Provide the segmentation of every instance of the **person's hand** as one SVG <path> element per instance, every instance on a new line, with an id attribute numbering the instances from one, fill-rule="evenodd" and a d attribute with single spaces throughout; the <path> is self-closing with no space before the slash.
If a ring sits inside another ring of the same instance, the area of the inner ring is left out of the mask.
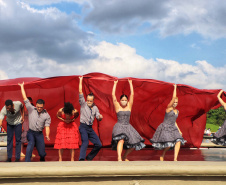
<path id="1" fill-rule="evenodd" d="M 79 76 L 80 81 L 84 80 L 83 79 L 83 76 Z"/>
<path id="2" fill-rule="evenodd" d="M 71 123 L 72 121 L 70 118 L 68 121 L 68 119 L 63 122 L 67 123 Z"/>
<path id="3" fill-rule="evenodd" d="M 172 85 L 176 88 L 177 88 L 177 85 L 176 84 Z"/>
<path id="4" fill-rule="evenodd" d="M 118 82 L 118 80 L 116 80 L 115 79 L 114 84 L 117 84 Z"/>
<path id="5" fill-rule="evenodd" d="M 24 86 L 24 82 L 23 83 L 19 83 L 17 84 L 21 87 Z"/>
<path id="6" fill-rule="evenodd" d="M 103 114 L 102 116 L 100 113 L 98 121 L 99 120 L 100 122 L 103 118 Z"/>
<path id="7" fill-rule="evenodd" d="M 131 85 L 132 81 L 131 78 L 130 80 L 129 78 L 128 81 Z"/>
<path id="8" fill-rule="evenodd" d="M 48 141 L 50 141 L 50 137 L 49 136 L 45 136 Z"/>

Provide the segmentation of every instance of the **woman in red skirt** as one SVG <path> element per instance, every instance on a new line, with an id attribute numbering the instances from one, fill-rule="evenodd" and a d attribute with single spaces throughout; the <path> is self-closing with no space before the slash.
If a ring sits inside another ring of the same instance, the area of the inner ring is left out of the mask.
<path id="1" fill-rule="evenodd" d="M 75 122 L 73 121 L 78 117 L 79 113 L 78 112 L 73 106 L 70 102 L 66 102 L 68 103 L 65 103 L 64 107 L 60 109 L 59 110 L 57 113 L 57 118 L 61 120 L 62 121 L 58 124 L 56 137 L 54 147 L 55 149 L 59 149 L 59 161 L 62 161 L 63 149 L 70 149 L 71 151 L 71 161 L 74 161 L 74 151 L 79 148 L 79 131 L 77 126 Z"/>

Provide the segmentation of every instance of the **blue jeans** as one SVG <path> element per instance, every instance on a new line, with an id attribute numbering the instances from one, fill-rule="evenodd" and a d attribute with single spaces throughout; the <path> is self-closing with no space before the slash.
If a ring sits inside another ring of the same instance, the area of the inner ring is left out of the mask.
<path id="1" fill-rule="evenodd" d="M 25 162 L 30 162 L 31 160 L 32 154 L 34 147 L 35 146 L 36 146 L 38 153 L 40 157 L 40 161 L 45 161 L 45 155 L 46 157 L 45 148 L 44 137 L 42 131 L 34 131 L 29 129 L 29 131 L 27 133 L 27 137 L 28 143 L 26 151 Z"/>
<path id="2" fill-rule="evenodd" d="M 97 135 L 92 128 L 92 126 L 91 125 L 87 125 L 83 123 L 81 123 L 79 127 L 79 129 L 81 136 L 82 143 L 80 151 L 80 155 L 79 160 L 83 160 L 88 159 L 86 160 L 91 160 L 96 156 L 100 149 L 101 149 L 102 145 Z M 94 147 L 90 153 L 86 156 L 86 151 L 89 143 L 89 139 L 94 145 Z"/>
<path id="3" fill-rule="evenodd" d="M 15 158 L 18 159 L 20 159 L 21 147 L 21 140 L 22 128 L 22 124 L 15 125 L 11 125 L 7 123 L 7 152 L 8 158 L 12 159 L 13 145 L 13 136 L 15 131 L 16 147 Z"/>

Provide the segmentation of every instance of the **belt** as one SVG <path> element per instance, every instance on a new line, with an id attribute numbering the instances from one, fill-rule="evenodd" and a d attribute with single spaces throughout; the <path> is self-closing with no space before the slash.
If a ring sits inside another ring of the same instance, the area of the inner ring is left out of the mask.
<path id="1" fill-rule="evenodd" d="M 42 131 L 36 131 L 29 129 L 29 131 L 38 133 L 42 133 Z"/>
<path id="2" fill-rule="evenodd" d="M 87 126 L 92 128 L 92 125 L 88 125 L 85 123 L 80 122 L 80 125 Z"/>

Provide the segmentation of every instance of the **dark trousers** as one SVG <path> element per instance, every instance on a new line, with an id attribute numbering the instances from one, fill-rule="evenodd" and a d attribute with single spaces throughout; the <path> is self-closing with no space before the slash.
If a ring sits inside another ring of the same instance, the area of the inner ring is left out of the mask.
<path id="1" fill-rule="evenodd" d="M 91 160 L 96 156 L 100 149 L 101 149 L 102 145 L 100 141 L 100 140 L 97 135 L 92 128 L 92 126 L 81 123 L 79 129 L 81 136 L 82 144 L 80 150 L 80 155 L 79 160 L 83 160 L 88 159 L 86 160 Z M 94 147 L 90 153 L 89 153 L 86 158 L 86 153 L 89 142 L 89 139 L 94 145 Z"/>
<path id="2" fill-rule="evenodd" d="M 11 125 L 7 123 L 7 152 L 8 158 L 12 159 L 13 145 L 13 136 L 15 131 L 16 147 L 15 158 L 18 159 L 20 159 L 21 147 L 21 140 L 22 128 L 22 124 L 15 125 Z"/>
<path id="3" fill-rule="evenodd" d="M 35 146 L 36 146 L 38 153 L 40 157 L 40 161 L 45 161 L 45 155 L 46 157 L 45 148 L 44 137 L 42 131 L 34 131 L 29 129 L 29 131 L 27 133 L 27 137 L 28 143 L 26 151 L 25 162 L 30 162 L 31 160 L 32 154 L 34 147 Z"/>

